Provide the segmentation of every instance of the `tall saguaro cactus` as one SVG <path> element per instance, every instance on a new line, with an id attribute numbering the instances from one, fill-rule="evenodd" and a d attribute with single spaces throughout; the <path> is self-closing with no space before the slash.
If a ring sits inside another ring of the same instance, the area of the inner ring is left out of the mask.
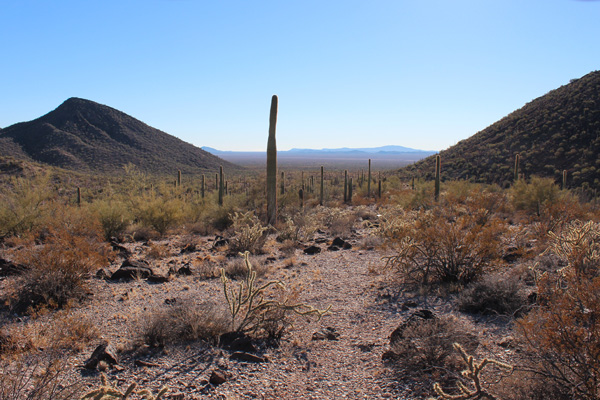
<path id="1" fill-rule="evenodd" d="M 205 174 L 202 174 L 201 181 L 201 196 L 203 200 L 205 197 L 205 189 L 206 185 L 205 180 Z"/>
<path id="2" fill-rule="evenodd" d="M 321 171 L 320 178 L 320 195 L 319 199 L 320 199 L 319 203 L 322 207 L 324 199 L 324 168 L 325 167 L 321 166 L 320 171 Z"/>
<path id="3" fill-rule="evenodd" d="M 440 182 L 441 162 L 441 158 L 439 154 L 437 156 L 436 154 L 435 185 L 435 189 L 434 198 L 436 202 L 439 200 L 440 188 Z"/>
<path id="4" fill-rule="evenodd" d="M 517 153 L 515 157 L 514 176 L 514 182 L 517 182 L 519 179 L 519 171 L 520 155 Z"/>
<path id="5" fill-rule="evenodd" d="M 218 197 L 218 202 L 219 206 L 223 206 L 224 186 L 223 166 L 220 166 L 219 174 L 219 178 Z"/>
<path id="6" fill-rule="evenodd" d="M 347 203 L 348 201 L 348 172 L 346 169 L 344 172 L 344 203 Z"/>
<path id="7" fill-rule="evenodd" d="M 267 224 L 274 226 L 277 221 L 277 160 L 276 137 L 276 129 L 278 106 L 278 97 L 273 94 L 271 102 L 269 124 L 269 132 L 267 146 L 267 178 L 266 182 L 267 188 Z"/>
<path id="8" fill-rule="evenodd" d="M 371 196 L 371 159 L 368 159 L 368 173 L 367 192 L 367 197 L 370 198 Z"/>

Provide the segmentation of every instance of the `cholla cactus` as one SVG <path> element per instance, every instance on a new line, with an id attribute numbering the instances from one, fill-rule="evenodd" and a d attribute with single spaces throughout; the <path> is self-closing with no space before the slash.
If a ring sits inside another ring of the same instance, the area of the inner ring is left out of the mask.
<path id="1" fill-rule="evenodd" d="M 232 284 L 226 276 L 224 268 L 221 268 L 221 278 L 225 298 L 231 317 L 231 328 L 235 331 L 254 331 L 260 328 L 260 324 L 265 320 L 265 315 L 268 311 L 276 309 L 284 312 L 291 311 L 300 315 L 316 315 L 318 320 L 330 311 L 331 305 L 326 310 L 320 310 L 303 303 L 290 304 L 266 298 L 266 290 L 272 287 L 284 287 L 283 282 L 274 280 L 269 281 L 260 286 L 256 286 L 256 273 L 249 259 L 249 251 L 243 253 L 239 253 L 244 259 L 247 270 L 247 274 L 245 280 L 240 282 L 235 289 Z"/>
<path id="2" fill-rule="evenodd" d="M 434 383 L 434 390 L 438 396 L 437 399 L 428 399 L 431 400 L 476 400 L 483 399 L 494 400 L 498 399 L 482 387 L 480 375 L 483 369 L 489 365 L 495 365 L 505 370 L 512 371 L 513 367 L 499 361 L 485 358 L 477 364 L 472 356 L 467 354 L 465 350 L 458 343 L 454 343 L 454 347 L 460 354 L 463 360 L 467 365 L 467 369 L 461 372 L 461 375 L 472 382 L 474 389 L 470 389 L 460 381 L 456 384 L 460 394 L 455 395 L 449 394 L 444 392 L 439 383 Z"/>

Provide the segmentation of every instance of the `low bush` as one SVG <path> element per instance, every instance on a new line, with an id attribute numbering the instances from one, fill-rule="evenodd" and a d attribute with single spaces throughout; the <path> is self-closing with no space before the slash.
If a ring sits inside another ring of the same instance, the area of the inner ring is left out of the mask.
<path id="1" fill-rule="evenodd" d="M 523 285 L 518 279 L 498 274 L 485 275 L 481 280 L 469 284 L 458 296 L 458 306 L 461 311 L 484 314 L 517 315 L 524 312 L 527 305 L 527 299 L 525 294 Z"/>
<path id="2" fill-rule="evenodd" d="M 197 304 L 191 299 L 177 300 L 177 303 L 152 310 L 149 315 L 144 316 L 139 329 L 139 339 L 144 343 L 152 347 L 163 347 L 170 344 L 179 344 L 191 341 L 201 340 L 210 343 L 217 343 L 219 336 L 227 331 L 229 327 L 226 310 L 213 303 L 205 303 Z"/>
<path id="3" fill-rule="evenodd" d="M 66 230 L 50 232 L 45 244 L 41 246 L 32 246 L 21 249 L 17 255 L 17 262 L 30 267 L 24 275 L 18 280 L 9 300 L 13 312 L 20 313 L 30 312 L 40 307 L 61 308 L 75 301 L 81 300 L 86 297 L 88 290 L 87 281 L 91 273 L 104 266 L 108 263 L 109 250 L 106 245 L 101 244 L 100 241 L 76 235 Z"/>
<path id="4" fill-rule="evenodd" d="M 518 321 L 518 330 L 524 339 L 530 368 L 550 384 L 569 394 L 571 398 L 596 399 L 600 397 L 600 335 L 600 319 L 596 316 L 600 315 L 600 223 L 574 221 L 566 225 L 562 231 L 549 234 L 549 247 L 547 251 L 560 259 L 567 266 L 557 269 L 538 270 L 537 281 L 537 305 L 524 317 Z"/>
<path id="5" fill-rule="evenodd" d="M 460 214 L 446 214 L 442 209 L 435 211 L 427 211 L 418 213 L 413 224 L 403 224 L 404 235 L 393 243 L 397 249 L 397 255 L 384 258 L 387 267 L 398 270 L 406 283 L 428 284 L 433 283 L 453 283 L 466 284 L 477 279 L 490 270 L 500 257 L 501 236 L 505 230 L 505 225 L 501 220 L 494 218 L 487 220 L 481 225 L 480 219 L 470 213 Z"/>

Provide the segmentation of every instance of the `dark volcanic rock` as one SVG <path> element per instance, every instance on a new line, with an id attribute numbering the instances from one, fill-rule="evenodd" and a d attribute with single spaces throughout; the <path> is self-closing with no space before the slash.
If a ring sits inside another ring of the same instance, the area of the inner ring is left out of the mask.
<path id="1" fill-rule="evenodd" d="M 111 280 L 128 279 L 145 279 L 149 277 L 154 275 L 153 270 L 144 262 L 131 260 L 127 259 L 122 264 L 120 268 L 112 274 L 110 278 Z"/>
<path id="2" fill-rule="evenodd" d="M 103 361 L 110 365 L 118 364 L 118 360 L 114 348 L 108 342 L 104 342 L 96 348 L 88 360 L 84 364 L 85 368 L 90 369 L 96 369 L 99 362 Z"/>
<path id="3" fill-rule="evenodd" d="M 321 248 L 315 245 L 314 245 L 304 249 L 304 253 L 310 255 L 312 255 L 317 254 L 321 252 Z"/>
<path id="4" fill-rule="evenodd" d="M 3 277 L 23 274 L 23 273 L 29 269 L 26 266 L 19 264 L 14 263 L 5 259 L 0 258 L 0 277 Z"/>

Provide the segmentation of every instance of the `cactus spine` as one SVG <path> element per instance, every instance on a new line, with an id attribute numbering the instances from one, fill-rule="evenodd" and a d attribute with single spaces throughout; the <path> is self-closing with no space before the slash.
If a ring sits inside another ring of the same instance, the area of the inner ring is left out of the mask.
<path id="1" fill-rule="evenodd" d="M 224 187 L 224 183 L 223 168 L 224 167 L 220 166 L 219 176 L 218 195 L 218 202 L 219 206 L 223 206 Z"/>
<path id="2" fill-rule="evenodd" d="M 519 169 L 520 155 L 517 153 L 515 157 L 514 174 L 514 182 L 517 182 L 519 179 Z"/>
<path id="3" fill-rule="evenodd" d="M 322 207 L 323 206 L 324 192 L 324 168 L 325 167 L 321 166 L 320 171 L 320 195 L 319 199 L 320 199 L 319 203 Z"/>
<path id="4" fill-rule="evenodd" d="M 269 131 L 267 147 L 267 220 L 267 224 L 274 226 L 277 221 L 277 160 L 276 137 L 276 129 L 278 106 L 278 96 L 272 95 L 269 122 Z"/>
<path id="5" fill-rule="evenodd" d="M 436 157 L 435 178 L 435 185 L 434 200 L 437 202 L 439 200 L 440 188 L 440 180 L 441 162 L 441 158 L 439 154 Z"/>

